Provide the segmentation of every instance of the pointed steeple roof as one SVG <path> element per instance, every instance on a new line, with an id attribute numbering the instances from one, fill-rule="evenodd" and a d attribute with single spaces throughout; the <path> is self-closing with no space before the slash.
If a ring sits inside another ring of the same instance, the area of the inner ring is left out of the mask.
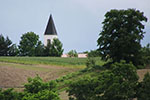
<path id="1" fill-rule="evenodd" d="M 57 35 L 57 33 L 54 23 L 52 16 L 51 14 L 50 17 L 45 31 L 44 35 Z"/>

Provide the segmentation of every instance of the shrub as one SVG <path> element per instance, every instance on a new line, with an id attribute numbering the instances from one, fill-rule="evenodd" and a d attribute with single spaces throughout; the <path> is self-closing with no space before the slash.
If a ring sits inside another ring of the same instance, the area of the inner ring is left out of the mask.
<path id="1" fill-rule="evenodd" d="M 92 50 L 88 53 L 88 57 L 100 57 L 101 56 L 99 51 L 97 50 Z"/>
<path id="2" fill-rule="evenodd" d="M 150 74 L 148 73 L 146 73 L 142 82 L 140 82 L 137 90 L 137 96 L 138 100 L 150 100 L 150 92 L 149 94 L 150 86 Z"/>
<path id="3" fill-rule="evenodd" d="M 88 76 L 85 77 L 80 79 L 72 82 L 71 83 L 69 86 L 69 89 L 66 91 L 69 92 L 68 97 L 69 95 L 69 100 L 93 100 L 91 99 L 95 100 L 93 98 L 94 95 L 95 97 L 94 88 L 95 90 L 95 85 L 94 81 L 95 81 L 92 77 Z"/>
<path id="4" fill-rule="evenodd" d="M 111 70 L 106 70 L 100 73 L 98 76 L 94 77 L 85 77 L 75 81 L 70 84 L 68 89 L 70 100 L 130 100 L 134 98 L 136 94 L 136 88 L 138 80 L 138 75 L 137 77 L 136 69 L 133 64 L 128 64 L 124 61 L 119 62 L 121 63 L 115 63 L 111 65 Z"/>
<path id="5" fill-rule="evenodd" d="M 145 65 L 149 65 L 150 63 L 150 44 L 146 44 L 148 45 L 146 46 L 141 49 L 142 59 L 142 60 Z"/>
<path id="6" fill-rule="evenodd" d="M 21 100 L 22 96 L 23 96 L 22 93 L 19 93 L 12 90 L 14 89 L 9 89 L 1 91 L 3 90 L 1 88 L 0 91 L 0 100 Z"/>
<path id="7" fill-rule="evenodd" d="M 68 56 L 71 57 L 77 57 L 78 55 L 76 51 L 77 50 L 72 50 L 68 52 Z"/>
<path id="8" fill-rule="evenodd" d="M 22 100 L 60 100 L 60 98 L 59 98 L 57 93 L 47 90 L 44 90 L 40 91 L 38 93 L 34 94 L 30 93 L 26 93 L 24 97 L 23 96 Z"/>
<path id="9" fill-rule="evenodd" d="M 27 83 L 23 86 L 25 87 L 24 92 L 20 92 L 20 93 L 13 91 L 13 89 L 9 89 L 2 91 L 2 89 L 0 89 L 0 100 L 60 100 L 60 99 L 57 92 L 57 85 L 55 81 L 46 82 L 42 82 L 44 81 L 38 76 L 32 79 L 33 78 L 30 78 L 28 79 L 28 83 Z"/>
<path id="10" fill-rule="evenodd" d="M 60 99 L 57 92 L 57 85 L 55 81 L 46 82 L 42 82 L 44 81 L 38 76 L 36 77 L 32 79 L 33 78 L 28 78 L 28 83 L 25 84 L 24 87 L 25 85 L 25 90 L 24 90 L 25 92 L 25 96 L 24 94 L 23 100 L 60 100 Z"/>
<path id="11" fill-rule="evenodd" d="M 88 57 L 87 62 L 86 60 L 86 64 L 87 68 L 92 68 L 96 66 L 96 62 L 94 58 Z"/>

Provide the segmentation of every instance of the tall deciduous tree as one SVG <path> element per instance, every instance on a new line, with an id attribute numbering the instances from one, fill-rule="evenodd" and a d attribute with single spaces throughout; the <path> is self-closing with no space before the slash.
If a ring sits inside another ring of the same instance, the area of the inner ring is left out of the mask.
<path id="1" fill-rule="evenodd" d="M 98 40 L 97 40 L 99 48 L 99 50 L 101 53 L 104 59 L 106 60 L 110 58 L 115 62 L 115 61 L 119 62 L 121 60 L 125 60 L 128 62 L 132 61 L 134 65 L 140 65 L 140 60 L 139 62 L 140 56 L 140 51 L 141 47 L 140 42 L 142 38 L 143 40 L 144 34 L 144 30 L 143 32 L 144 27 L 143 22 L 145 21 L 146 23 L 147 19 L 143 14 L 143 12 L 141 12 L 138 10 L 133 9 L 129 9 L 127 10 L 112 10 L 108 12 L 105 14 L 105 18 L 103 22 L 103 27 L 102 31 L 99 36 L 100 36 Z"/>
<path id="2" fill-rule="evenodd" d="M 22 56 L 35 56 L 35 50 L 38 44 L 39 40 L 39 36 L 37 35 L 33 32 L 28 32 L 22 35 L 19 47 L 21 57 Z"/>

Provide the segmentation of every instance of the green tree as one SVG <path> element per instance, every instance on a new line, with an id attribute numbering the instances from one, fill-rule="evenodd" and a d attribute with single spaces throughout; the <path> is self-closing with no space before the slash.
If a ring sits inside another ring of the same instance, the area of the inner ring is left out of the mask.
<path id="1" fill-rule="evenodd" d="M 36 76 L 36 77 L 32 79 L 33 78 L 28 78 L 28 83 L 27 83 L 24 85 L 25 89 L 24 91 L 30 93 L 37 93 L 43 90 L 47 90 L 55 92 L 58 92 L 56 91 L 57 89 L 57 85 L 55 81 L 46 82 L 42 82 L 44 81 L 38 76 Z"/>
<path id="2" fill-rule="evenodd" d="M 39 40 L 39 36 L 37 35 L 33 32 L 28 32 L 24 34 L 23 34 L 21 38 L 21 40 L 19 44 L 20 55 L 23 56 L 35 56 L 35 50 L 38 44 Z"/>
<path id="3" fill-rule="evenodd" d="M 60 97 L 59 99 L 58 94 L 51 91 L 46 90 L 42 90 L 44 91 L 41 91 L 35 94 L 27 93 L 25 95 L 21 100 L 60 100 Z M 19 99 L 18 98 L 18 100 L 19 100 Z"/>
<path id="4" fill-rule="evenodd" d="M 96 60 L 94 58 L 90 57 L 88 57 L 86 63 L 85 63 L 88 69 L 89 67 L 89 69 L 92 68 L 96 67 Z"/>
<path id="5" fill-rule="evenodd" d="M 137 95 L 138 100 L 150 100 L 150 92 L 149 94 L 150 86 L 150 74 L 148 73 L 146 73 L 142 82 L 140 82 L 138 87 L 137 92 L 138 92 Z"/>
<path id="6" fill-rule="evenodd" d="M 136 93 L 136 88 L 138 81 L 138 75 L 137 75 L 135 66 L 132 63 L 128 64 L 124 61 L 119 62 L 121 63 L 116 63 L 112 64 L 111 69 L 112 70 L 107 70 L 100 72 L 101 73 L 97 76 L 95 77 L 86 77 L 75 81 L 70 84 L 68 89 L 70 100 L 133 100 L 134 97 L 135 99 Z"/>
<path id="7" fill-rule="evenodd" d="M 141 49 L 142 59 L 145 65 L 146 64 L 148 67 L 150 64 L 150 44 L 147 44 L 146 46 Z"/>
<path id="8" fill-rule="evenodd" d="M 51 46 L 51 44 L 49 40 L 46 47 L 45 45 L 44 52 L 44 56 L 51 56 L 50 52 Z"/>
<path id="9" fill-rule="evenodd" d="M 89 76 L 84 76 L 86 77 L 80 78 L 77 80 L 72 81 L 70 85 L 69 84 L 69 89 L 67 90 L 69 98 L 69 100 L 96 100 L 93 98 L 97 95 L 95 93 L 95 89 L 98 85 L 97 86 L 98 80 L 95 78 L 93 78 Z"/>
<path id="10" fill-rule="evenodd" d="M 37 46 L 35 48 L 35 56 L 44 56 L 44 46 L 41 41 L 38 41 Z"/>
<path id="11" fill-rule="evenodd" d="M 21 100 L 21 99 L 23 95 L 24 94 L 16 92 L 12 89 L 10 89 L 4 90 L 0 89 L 0 100 Z"/>
<path id="12" fill-rule="evenodd" d="M 117 61 L 118 62 L 121 60 L 125 60 L 129 63 L 131 61 L 132 61 L 134 65 L 140 65 L 141 63 L 139 60 L 141 59 L 140 52 L 141 46 L 140 42 L 142 38 L 143 40 L 144 34 L 144 30 L 143 32 L 144 27 L 143 22 L 145 21 L 146 23 L 147 19 L 143 14 L 143 12 L 141 12 L 138 10 L 133 9 L 129 9 L 127 10 L 112 10 L 108 12 L 105 14 L 105 18 L 103 22 L 103 26 L 102 31 L 99 36 L 100 36 L 97 41 L 98 43 L 99 49 L 98 49 L 101 53 L 102 54 L 102 58 L 106 60 L 110 58 L 115 62 Z"/>
<path id="13" fill-rule="evenodd" d="M 28 78 L 28 83 L 27 83 L 23 86 L 25 87 L 24 91 L 24 95 L 22 99 L 23 100 L 60 100 L 60 99 L 57 92 L 57 83 L 54 81 L 47 82 L 43 82 L 43 80 L 38 76 L 36 77 L 32 79 L 33 78 Z"/>
<path id="14" fill-rule="evenodd" d="M 11 47 L 12 43 L 12 41 L 7 37 L 5 38 L 1 33 L 0 38 L 0 56 L 9 56 L 9 51 Z"/>
<path id="15" fill-rule="evenodd" d="M 57 92 L 57 85 L 55 81 L 46 82 L 42 82 L 44 81 L 38 76 L 32 79 L 33 78 L 30 78 L 28 79 L 28 83 L 27 83 L 23 86 L 25 87 L 24 91 L 20 92 L 16 92 L 12 90 L 14 89 L 10 89 L 4 90 L 0 89 L 0 100 L 60 100 L 60 99 Z"/>
<path id="16" fill-rule="evenodd" d="M 56 38 L 54 38 L 52 43 L 50 47 L 50 56 L 60 57 L 63 53 L 64 49 L 61 47 L 63 46 L 60 40 Z"/>
<path id="17" fill-rule="evenodd" d="M 9 52 L 9 56 L 17 56 L 19 53 L 19 51 L 16 45 L 17 44 L 13 44 L 10 48 Z"/>
<path id="18" fill-rule="evenodd" d="M 100 57 L 101 56 L 98 50 L 92 50 L 88 53 L 88 57 Z"/>
<path id="19" fill-rule="evenodd" d="M 72 50 L 68 52 L 68 56 L 71 57 L 77 57 L 78 55 L 76 51 L 77 50 Z"/>

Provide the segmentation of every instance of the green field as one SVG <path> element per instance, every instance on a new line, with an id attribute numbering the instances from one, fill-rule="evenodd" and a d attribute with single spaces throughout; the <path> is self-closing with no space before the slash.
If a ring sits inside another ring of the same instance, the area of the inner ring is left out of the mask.
<path id="1" fill-rule="evenodd" d="M 0 62 L 16 63 L 23 64 L 41 64 L 48 65 L 63 66 L 74 67 L 85 68 L 85 64 L 87 60 L 87 58 L 68 58 L 52 57 L 0 57 Z M 96 60 L 96 64 L 99 65 L 103 65 L 104 63 L 104 61 L 101 61 L 100 58 L 93 58 Z"/>

